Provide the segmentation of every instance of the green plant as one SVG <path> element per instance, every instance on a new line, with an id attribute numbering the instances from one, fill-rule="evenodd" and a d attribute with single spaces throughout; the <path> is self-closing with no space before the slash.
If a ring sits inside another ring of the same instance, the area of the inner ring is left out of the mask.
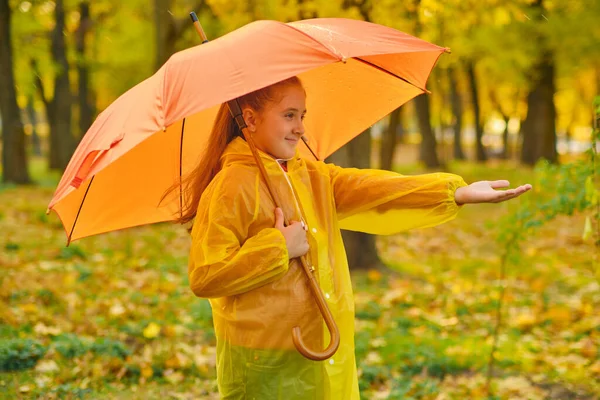
<path id="1" fill-rule="evenodd" d="M 64 357 L 69 359 L 85 354 L 89 350 L 91 346 L 86 342 L 80 339 L 80 338 L 73 334 L 67 333 L 69 334 L 63 334 L 56 336 L 53 345 L 56 351 Z"/>
<path id="2" fill-rule="evenodd" d="M 8 340 L 0 340 L 0 371 L 15 371 L 29 369 L 36 365 L 37 361 L 46 354 L 47 348 L 37 341 L 30 339 L 10 339 Z"/>
<path id="3" fill-rule="evenodd" d="M 131 350 L 123 343 L 119 341 L 114 340 L 105 338 L 100 338 L 91 346 L 91 350 L 95 353 L 99 355 L 106 355 L 116 357 L 123 359 L 127 356 L 131 354 Z"/>
<path id="4" fill-rule="evenodd" d="M 600 164 L 598 163 L 597 144 L 600 138 L 600 97 L 596 97 L 594 104 L 594 129 L 592 130 L 591 147 L 580 160 L 562 165 L 555 165 L 543 160 L 536 165 L 535 171 L 538 178 L 534 185 L 543 188 L 533 200 L 523 200 L 519 209 L 499 221 L 497 241 L 503 249 L 500 265 L 499 284 L 499 300 L 497 304 L 492 348 L 490 352 L 486 384 L 488 396 L 492 396 L 491 383 L 499 334 L 502 323 L 502 313 L 506 288 L 504 283 L 508 266 L 522 264 L 522 253 L 521 248 L 527 237 L 543 225 L 561 215 L 572 216 L 577 212 L 588 213 L 583 234 L 584 240 L 595 236 L 594 243 L 596 249 L 593 262 L 594 274 L 598 280 L 598 254 L 600 250 L 600 192 L 597 190 Z M 592 226 L 592 220 L 596 226 L 595 234 Z"/>

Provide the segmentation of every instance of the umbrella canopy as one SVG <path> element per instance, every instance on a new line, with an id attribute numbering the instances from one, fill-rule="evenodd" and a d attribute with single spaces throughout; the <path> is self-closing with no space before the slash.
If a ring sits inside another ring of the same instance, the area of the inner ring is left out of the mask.
<path id="1" fill-rule="evenodd" d="M 69 241 L 96 234 L 139 225 L 172 220 L 176 217 L 182 200 L 179 192 L 158 205 L 168 187 L 181 181 L 197 164 L 209 135 L 219 106 L 227 101 L 293 76 L 299 76 L 306 90 L 308 115 L 305 121 L 306 136 L 319 158 L 323 159 L 387 114 L 414 97 L 425 92 L 426 81 L 438 58 L 446 49 L 429 43 L 388 27 L 362 21 L 333 18 L 305 20 L 289 23 L 256 21 L 211 42 L 176 53 L 152 76 L 126 92 L 100 114 L 83 138 L 65 171 L 49 205 L 60 217 Z M 303 156 L 310 156 L 305 146 L 300 143 L 299 148 Z"/>

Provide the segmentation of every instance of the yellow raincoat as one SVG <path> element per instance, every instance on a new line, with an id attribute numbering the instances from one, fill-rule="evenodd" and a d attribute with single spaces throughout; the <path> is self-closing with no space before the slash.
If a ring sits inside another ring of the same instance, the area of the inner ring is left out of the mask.
<path id="1" fill-rule="evenodd" d="M 221 158 L 222 169 L 212 181 L 202 196 L 193 228 L 189 267 L 189 283 L 195 295 L 210 299 L 217 341 L 217 373 L 219 390 L 223 399 L 283 399 L 288 400 L 359 399 L 354 347 L 354 306 L 351 281 L 340 229 L 347 229 L 375 234 L 391 234 L 413 228 L 433 226 L 453 219 L 460 207 L 454 201 L 454 190 L 466 184 L 460 176 L 444 173 L 404 176 L 388 171 L 341 168 L 334 165 L 295 157 L 287 162 L 288 173 L 284 172 L 279 163 L 267 154 L 261 153 L 264 164 L 281 199 L 284 214 L 293 220 L 307 223 L 309 245 L 308 262 L 315 267 L 318 281 L 341 333 L 340 349 L 329 360 L 317 362 L 303 358 L 294 347 L 291 334 L 293 326 L 300 325 L 305 343 L 313 350 L 322 350 L 329 342 L 329 335 L 312 295 L 298 259 L 289 260 L 284 235 L 274 227 L 274 205 L 246 142 L 238 137 L 229 144 Z"/>

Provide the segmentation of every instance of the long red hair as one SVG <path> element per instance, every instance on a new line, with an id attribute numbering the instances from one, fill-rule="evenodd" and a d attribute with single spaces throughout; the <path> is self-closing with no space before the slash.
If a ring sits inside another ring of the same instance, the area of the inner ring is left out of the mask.
<path id="1" fill-rule="evenodd" d="M 232 117 L 226 103 L 220 106 L 204 153 L 197 166 L 181 182 L 181 188 L 184 201 L 178 217 L 175 222 L 181 224 L 186 224 L 193 221 L 196 215 L 199 202 L 203 193 L 214 178 L 221 169 L 220 159 L 228 144 L 238 136 L 244 137 Z M 281 100 L 278 92 L 283 88 L 296 85 L 302 87 L 300 79 L 295 76 L 239 97 L 238 101 L 242 110 L 248 106 L 259 114 L 270 103 L 275 103 Z M 180 184 L 178 183 L 167 190 L 160 202 L 179 188 Z"/>

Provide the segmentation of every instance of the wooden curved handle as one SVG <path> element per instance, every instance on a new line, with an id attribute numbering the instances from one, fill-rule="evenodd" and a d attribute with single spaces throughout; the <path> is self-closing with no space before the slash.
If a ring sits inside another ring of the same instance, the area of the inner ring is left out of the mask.
<path id="1" fill-rule="evenodd" d="M 293 342 L 297 350 L 304 356 L 309 359 L 317 361 L 321 361 L 331 357 L 338 349 L 340 341 L 340 335 L 339 330 L 328 307 L 321 290 L 314 275 L 314 271 L 308 265 L 304 256 L 299 258 L 303 269 L 309 281 L 309 285 L 314 298 L 329 330 L 331 339 L 329 345 L 325 350 L 320 352 L 311 350 L 306 346 L 302 339 L 300 328 L 297 326 L 293 328 L 292 333 Z M 252 138 L 243 120 L 237 112 L 240 109 L 236 99 L 227 103 L 236 103 L 229 106 L 236 121 L 241 120 L 240 124 L 242 132 L 251 150 L 263 179 L 266 183 L 267 187 L 276 206 L 281 208 L 281 202 L 272 184 Z M 284 223 L 289 226 L 289 220 L 284 215 Z"/>
<path id="2" fill-rule="evenodd" d="M 333 356 L 339 347 L 340 341 L 340 334 L 339 330 L 324 298 L 321 290 L 315 278 L 314 273 L 308 265 L 304 257 L 301 257 L 302 266 L 309 280 L 309 284 L 315 300 L 328 328 L 330 335 L 330 342 L 327 348 L 320 352 L 310 350 L 304 343 L 301 334 L 301 328 L 297 326 L 292 329 L 292 339 L 297 350 L 305 357 L 312 360 L 321 361 L 329 358 Z"/>
<path id="3" fill-rule="evenodd" d="M 327 305 L 322 292 L 318 284 L 314 275 L 314 271 L 308 265 L 304 257 L 300 257 L 301 264 L 306 275 L 309 281 L 309 285 L 314 298 L 329 330 L 331 339 L 329 345 L 325 350 L 320 352 L 311 350 L 306 346 L 302 339 L 300 328 L 297 326 L 293 328 L 292 333 L 293 342 L 297 350 L 304 356 L 312 360 L 319 361 L 329 358 L 337 351 L 340 341 L 340 335 L 339 330 Z M 274 189 L 251 135 L 248 130 L 242 117 L 240 107 L 236 99 L 228 102 L 231 114 L 238 124 L 251 150 L 263 179 L 264 180 L 276 206 L 281 208 L 281 202 L 277 193 Z M 284 223 L 289 226 L 289 220 L 284 215 Z"/>

